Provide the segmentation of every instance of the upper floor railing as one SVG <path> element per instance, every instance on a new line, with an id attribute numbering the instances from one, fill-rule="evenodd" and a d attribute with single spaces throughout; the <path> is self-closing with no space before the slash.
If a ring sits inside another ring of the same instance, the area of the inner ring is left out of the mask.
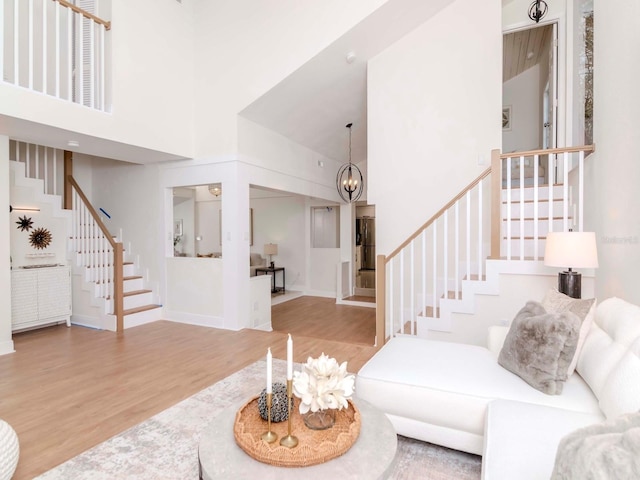
<path id="1" fill-rule="evenodd" d="M 108 34 L 111 24 L 95 15 L 98 0 L 76 0 L 76 4 L 63 0 L 0 0 L 0 21 L 4 34 L 0 39 L 0 79 L 5 82 L 102 111 L 110 111 L 109 75 L 107 75 L 109 42 Z"/>

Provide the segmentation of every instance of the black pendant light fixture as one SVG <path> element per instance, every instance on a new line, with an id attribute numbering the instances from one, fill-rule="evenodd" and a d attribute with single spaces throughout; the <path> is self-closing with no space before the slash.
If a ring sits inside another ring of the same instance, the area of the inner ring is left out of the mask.
<path id="1" fill-rule="evenodd" d="M 350 123 L 345 126 L 349 129 L 349 162 L 340 167 L 336 179 L 336 185 L 339 195 L 345 202 L 350 203 L 358 200 L 361 196 L 363 192 L 363 177 L 359 168 L 351 162 L 351 129 L 353 124 Z"/>
<path id="2" fill-rule="evenodd" d="M 529 18 L 537 23 L 542 19 L 547 12 L 548 8 L 547 3 L 543 0 L 535 0 L 529 8 L 528 14 Z"/>

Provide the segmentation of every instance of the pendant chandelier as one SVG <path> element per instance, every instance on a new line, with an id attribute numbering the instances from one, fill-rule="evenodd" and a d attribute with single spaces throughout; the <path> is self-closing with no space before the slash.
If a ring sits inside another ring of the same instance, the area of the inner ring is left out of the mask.
<path id="1" fill-rule="evenodd" d="M 537 23 L 544 17 L 547 12 L 548 8 L 547 3 L 543 0 L 535 0 L 529 8 L 528 13 L 529 18 Z"/>
<path id="2" fill-rule="evenodd" d="M 351 129 L 353 124 L 350 123 L 345 126 L 349 129 L 349 162 L 340 167 L 336 179 L 336 185 L 339 195 L 345 202 L 350 203 L 358 200 L 361 196 L 363 192 L 363 177 L 359 168 L 351 162 Z"/>

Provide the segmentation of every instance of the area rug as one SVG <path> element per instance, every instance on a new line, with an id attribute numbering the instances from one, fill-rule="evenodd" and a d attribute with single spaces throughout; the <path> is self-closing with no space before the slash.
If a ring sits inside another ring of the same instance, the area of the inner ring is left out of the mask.
<path id="1" fill-rule="evenodd" d="M 201 432 L 218 412 L 234 405 L 238 405 L 260 392 L 265 378 L 265 361 L 259 361 L 239 371 L 145 421 L 88 450 L 38 477 L 37 480 L 57 480 L 80 479 L 102 480 L 127 479 L 181 480 L 198 478 L 197 452 Z M 473 480 L 480 479 L 481 457 L 452 450 L 399 436 L 395 467 L 390 479 Z M 286 377 L 286 361 L 273 360 L 274 382 Z"/>

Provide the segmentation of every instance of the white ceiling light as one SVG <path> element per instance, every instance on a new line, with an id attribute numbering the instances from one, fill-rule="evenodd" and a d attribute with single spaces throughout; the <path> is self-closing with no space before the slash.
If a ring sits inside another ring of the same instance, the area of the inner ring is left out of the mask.
<path id="1" fill-rule="evenodd" d="M 79 147 L 79 142 L 75 140 L 69 140 L 67 145 L 70 147 Z"/>
<path id="2" fill-rule="evenodd" d="M 348 52 L 345 59 L 348 64 L 352 64 L 356 59 L 356 54 L 353 52 Z"/>

